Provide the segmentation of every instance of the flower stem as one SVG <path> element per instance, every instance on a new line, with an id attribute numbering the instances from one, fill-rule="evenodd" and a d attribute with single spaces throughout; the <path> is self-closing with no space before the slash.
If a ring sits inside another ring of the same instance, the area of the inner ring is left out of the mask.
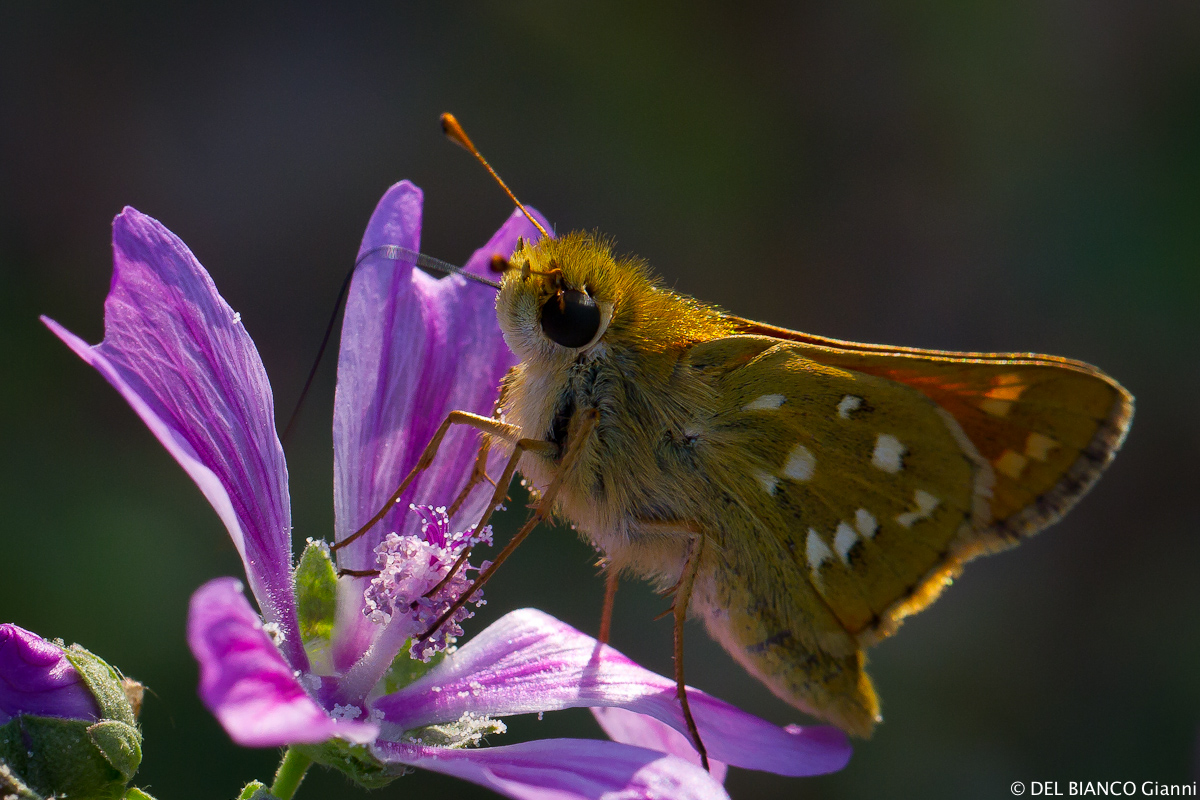
<path id="1" fill-rule="evenodd" d="M 296 791 L 312 763 L 312 759 L 293 748 L 289 748 L 284 754 L 275 776 L 275 780 L 269 790 L 271 795 L 282 800 L 290 800 Z"/>

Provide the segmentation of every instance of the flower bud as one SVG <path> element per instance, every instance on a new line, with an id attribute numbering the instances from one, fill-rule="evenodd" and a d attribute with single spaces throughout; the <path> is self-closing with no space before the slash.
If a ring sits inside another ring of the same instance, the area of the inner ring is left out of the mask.
<path id="1" fill-rule="evenodd" d="M 141 737 L 130 698 L 140 698 L 140 685 L 123 678 L 115 669 L 77 644 L 68 648 L 57 642 L 50 642 L 11 623 L 0 625 L 0 782 L 9 782 L 19 796 L 122 797 L 141 760 Z"/>

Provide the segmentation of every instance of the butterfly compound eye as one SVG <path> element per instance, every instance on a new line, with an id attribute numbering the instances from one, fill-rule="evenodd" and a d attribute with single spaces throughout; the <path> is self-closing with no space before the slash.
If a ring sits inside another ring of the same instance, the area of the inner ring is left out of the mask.
<path id="1" fill-rule="evenodd" d="M 540 322 L 543 331 L 547 337 L 559 345 L 570 348 L 579 348 L 589 343 L 595 336 L 601 324 L 601 312 L 595 301 L 583 291 L 573 290 L 563 290 L 548 300 L 541 308 Z"/>

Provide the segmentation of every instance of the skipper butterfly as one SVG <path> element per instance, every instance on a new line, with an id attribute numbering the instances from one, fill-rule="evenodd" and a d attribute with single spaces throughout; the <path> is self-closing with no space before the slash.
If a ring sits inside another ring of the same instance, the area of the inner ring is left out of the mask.
<path id="1" fill-rule="evenodd" d="M 867 736 L 880 719 L 878 699 L 864 668 L 866 648 L 895 632 L 904 618 L 931 604 L 969 559 L 1014 545 L 1054 522 L 1087 492 L 1120 447 L 1133 415 L 1133 397 L 1118 383 L 1088 363 L 1027 353 L 966 353 L 873 345 L 830 339 L 747 320 L 665 288 L 641 260 L 614 257 L 608 242 L 594 235 L 576 233 L 519 244 L 513 254 L 495 258 L 498 326 L 520 362 L 505 376 L 495 418 L 453 412 L 394 498 L 431 459 L 450 424 L 470 424 L 486 434 L 475 474 L 459 501 L 482 479 L 487 448 L 506 442 L 513 450 L 490 507 L 500 504 L 518 468 L 541 498 L 533 517 L 477 580 L 482 585 L 539 520 L 553 512 L 568 520 L 603 551 L 609 578 L 606 621 L 618 573 L 656 581 L 674 593 L 676 675 L 682 709 L 697 748 L 704 754 L 683 690 L 682 624 L 691 610 L 726 650 L 779 697 L 856 735 Z M 451 116 L 444 116 L 444 129 L 488 166 Z"/>

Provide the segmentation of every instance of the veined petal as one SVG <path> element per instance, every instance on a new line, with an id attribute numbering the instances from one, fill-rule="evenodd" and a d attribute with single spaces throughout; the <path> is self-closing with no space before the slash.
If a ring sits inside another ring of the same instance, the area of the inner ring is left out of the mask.
<path id="1" fill-rule="evenodd" d="M 727 800 L 728 796 L 721 785 L 700 768 L 680 759 L 650 750 L 601 740 L 547 739 L 505 746 L 460 750 L 381 742 L 371 749 L 380 760 L 414 766 L 455 776 L 490 788 L 503 795 L 520 800 L 711 800 Z"/>
<path id="2" fill-rule="evenodd" d="M 415 463 L 439 425 L 453 409 L 491 415 L 502 376 L 516 361 L 503 342 L 494 313 L 495 291 L 457 276 L 434 278 L 406 262 L 390 260 L 378 254 L 369 257 L 358 267 L 349 292 L 342 331 L 334 419 L 336 539 L 344 539 L 375 514 Z M 392 513 L 360 539 L 338 552 L 339 567 L 364 570 L 374 566 L 372 551 L 388 532 L 419 533 L 419 518 L 408 511 L 410 502 L 449 505 L 465 485 L 477 452 L 478 434 L 458 427 L 445 438 L 432 468 L 413 484 Z M 359 254 L 388 243 L 419 251 L 422 198 L 421 190 L 405 180 L 389 188 L 370 219 Z M 364 580 L 342 580 L 335 663 L 345 670 L 367 649 L 373 632 L 361 614 Z M 517 211 L 468 263 L 468 269 L 486 275 L 492 254 L 511 255 L 519 236 L 535 239 L 540 234 Z M 451 521 L 458 531 L 477 521 L 491 488 L 480 488 Z M 497 451 L 490 462 L 495 471 L 503 455 Z"/>
<path id="3" fill-rule="evenodd" d="M 656 718 L 685 735 L 687 730 L 675 693 L 675 682 L 644 669 L 615 650 L 536 609 L 522 609 L 502 617 L 420 679 L 375 703 L 387 721 L 404 730 L 460 718 L 465 712 L 498 716 L 584 706 L 617 706 Z M 725 764 L 791 776 L 822 774 L 843 768 L 852 752 L 844 734 L 827 726 L 781 728 L 689 687 L 689 704 L 710 757 Z"/>
<path id="4" fill-rule="evenodd" d="M 236 743 L 244 746 L 263 747 L 318 743 L 337 737 L 356 743 L 370 743 L 379 733 L 375 723 L 333 719 L 306 692 L 265 631 L 262 622 L 247 602 L 238 579 L 220 578 L 208 582 L 195 592 L 189 605 L 188 642 L 200 666 L 199 696 Z"/>
<path id="5" fill-rule="evenodd" d="M 298 669 L 306 666 L 297 626 L 291 577 L 290 510 L 285 461 L 275 428 L 271 389 L 258 352 L 238 317 L 218 293 L 210 277 L 181 240 L 155 220 L 127 207 L 113 222 L 114 275 L 105 305 L 105 339 L 93 347 L 45 317 L 46 325 L 88 363 L 97 369 L 122 395 L 200 488 L 225 524 L 243 560 L 250 585 L 267 619 L 280 625 L 290 640 L 288 655 Z"/>
<path id="6" fill-rule="evenodd" d="M 62 648 L 14 624 L 0 624 L 0 726 L 20 714 L 90 720 L 99 720 L 101 712 L 95 698 L 80 674 L 65 656 Z"/>
<path id="7" fill-rule="evenodd" d="M 600 707 L 590 709 L 603 730 L 613 741 L 654 750 L 676 756 L 698 766 L 702 765 L 700 756 L 687 736 L 655 718 L 640 714 L 618 707 Z M 710 773 L 717 782 L 723 783 L 727 773 L 727 764 L 709 758 Z"/>

